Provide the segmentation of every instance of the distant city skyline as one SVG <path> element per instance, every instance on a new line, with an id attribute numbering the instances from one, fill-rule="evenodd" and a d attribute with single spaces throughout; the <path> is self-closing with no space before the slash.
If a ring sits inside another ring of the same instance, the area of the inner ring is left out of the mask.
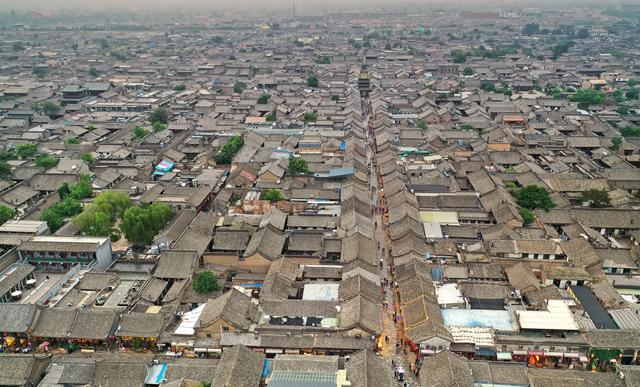
<path id="1" fill-rule="evenodd" d="M 36 10 L 49 11 L 62 10 L 66 11 L 75 9 L 84 11 L 89 10 L 98 10 L 103 11 L 112 8 L 122 8 L 136 10 L 151 9 L 164 10 L 177 8 L 182 9 L 226 9 L 245 10 L 270 8 L 275 9 L 290 9 L 294 2 L 301 13 L 305 8 L 317 10 L 330 7 L 345 8 L 362 8 L 406 5 L 427 6 L 431 5 L 451 7 L 466 7 L 470 8 L 492 6 L 527 8 L 579 5 L 588 6 L 611 4 L 615 5 L 628 4 L 640 4 L 639 0 L 629 1 L 620 1 L 572 0 L 558 1 L 544 0 L 533 3 L 523 0 L 482 0 L 478 1 L 460 0 L 455 1 L 433 0 L 402 0 L 398 1 L 384 0 L 325 0 L 320 2 L 309 0 L 268 0 L 264 1 L 248 0 L 239 0 L 232 2 L 221 0 L 123 0 L 110 0 L 102 2 L 93 2 L 89 3 L 83 0 L 25 0 L 21 1 L 9 0 L 0 0 L 0 6 L 7 10 Z"/>

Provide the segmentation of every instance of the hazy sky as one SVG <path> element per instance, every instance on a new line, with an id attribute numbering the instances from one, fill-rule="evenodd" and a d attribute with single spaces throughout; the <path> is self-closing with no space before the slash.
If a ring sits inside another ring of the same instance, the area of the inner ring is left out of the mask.
<path id="1" fill-rule="evenodd" d="M 110 8 L 159 8 L 163 9 L 172 8 L 206 8 L 210 9 L 231 7 L 236 8 L 248 7 L 259 8 L 290 8 L 295 1 L 297 8 L 302 9 L 306 6 L 316 8 L 337 5 L 344 7 L 353 7 L 376 6 L 413 3 L 422 5 L 429 4 L 446 4 L 452 6 L 458 6 L 462 4 L 477 6 L 483 6 L 489 3 L 507 5 L 526 8 L 550 4 L 566 3 L 583 4 L 587 2 L 604 4 L 609 3 L 619 3 L 623 0 L 588 0 L 546 0 L 533 2 L 526 0 L 452 0 L 335 0 L 228 0 L 0 0 L 0 6 L 4 9 L 53 11 L 57 9 L 66 9 L 73 8 L 85 10 L 89 9 L 102 10 Z M 625 0 L 634 4 L 638 0 Z"/>

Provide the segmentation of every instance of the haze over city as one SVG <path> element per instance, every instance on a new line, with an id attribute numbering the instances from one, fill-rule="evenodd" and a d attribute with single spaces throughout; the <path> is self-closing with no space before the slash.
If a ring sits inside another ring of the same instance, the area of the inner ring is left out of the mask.
<path id="1" fill-rule="evenodd" d="M 0 0 L 0 386 L 187 387 L 640 387 L 640 1 L 322 1 L 120 0 L 93 2 L 74 0 Z"/>

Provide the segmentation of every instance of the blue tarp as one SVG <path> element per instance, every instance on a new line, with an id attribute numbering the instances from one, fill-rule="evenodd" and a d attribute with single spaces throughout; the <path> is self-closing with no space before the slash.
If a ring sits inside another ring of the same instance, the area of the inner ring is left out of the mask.
<path id="1" fill-rule="evenodd" d="M 467 309 L 443 309 L 442 314 L 445 325 L 468 327 L 490 327 L 500 331 L 516 331 L 517 329 L 515 322 L 507 310 Z"/>
<path id="2" fill-rule="evenodd" d="M 155 166 L 155 170 L 157 171 L 166 172 L 170 171 L 174 168 L 175 164 L 171 162 L 164 160 L 162 160 L 159 164 Z"/>
<path id="3" fill-rule="evenodd" d="M 271 359 L 265 359 L 263 366 L 262 374 L 262 378 L 265 379 L 270 375 L 271 369 L 270 365 Z"/>
<path id="4" fill-rule="evenodd" d="M 145 379 L 145 385 L 160 385 L 165 378 L 166 371 L 167 367 L 167 363 L 163 363 L 152 366 L 149 370 Z"/>

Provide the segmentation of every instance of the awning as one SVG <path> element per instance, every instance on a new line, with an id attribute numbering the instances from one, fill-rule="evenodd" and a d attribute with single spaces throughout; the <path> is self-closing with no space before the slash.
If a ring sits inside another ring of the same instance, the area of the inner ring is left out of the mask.
<path id="1" fill-rule="evenodd" d="M 563 353 L 561 352 L 544 352 L 544 356 L 551 357 L 563 357 Z"/>
<path id="2" fill-rule="evenodd" d="M 427 355 L 432 355 L 436 353 L 435 351 L 427 349 L 423 349 L 419 352 L 422 354 Z"/>
<path id="3" fill-rule="evenodd" d="M 267 354 L 282 354 L 283 352 L 283 350 L 281 349 L 277 349 L 267 348 L 265 352 Z"/>
<path id="4" fill-rule="evenodd" d="M 205 348 L 195 348 L 194 351 L 196 353 L 203 353 L 207 352 L 207 349 Z"/>
<path id="5" fill-rule="evenodd" d="M 528 355 L 533 356 L 543 356 L 543 352 L 541 351 L 530 351 L 529 350 Z"/>
<path id="6" fill-rule="evenodd" d="M 497 360 L 512 360 L 512 354 L 509 352 L 497 352 L 496 357 L 497 355 Z"/>
<path id="7" fill-rule="evenodd" d="M 496 353 L 495 349 L 484 348 L 480 348 L 475 351 L 475 354 L 481 356 L 495 356 L 496 354 Z"/>
<path id="8" fill-rule="evenodd" d="M 580 354 L 578 353 L 565 352 L 564 355 L 564 357 L 569 358 L 579 358 L 580 356 Z"/>
<path id="9" fill-rule="evenodd" d="M 585 363 L 589 361 L 587 357 L 582 355 L 580 355 L 579 359 L 581 362 L 585 362 Z"/>
<path id="10" fill-rule="evenodd" d="M 528 351 L 524 350 L 515 350 L 511 353 L 513 353 L 513 355 L 518 355 L 522 356 L 523 355 L 527 355 L 528 353 Z"/>
<path id="11" fill-rule="evenodd" d="M 206 352 L 211 353 L 221 353 L 222 351 L 222 349 L 216 348 L 211 348 L 206 350 L 208 351 Z"/>

